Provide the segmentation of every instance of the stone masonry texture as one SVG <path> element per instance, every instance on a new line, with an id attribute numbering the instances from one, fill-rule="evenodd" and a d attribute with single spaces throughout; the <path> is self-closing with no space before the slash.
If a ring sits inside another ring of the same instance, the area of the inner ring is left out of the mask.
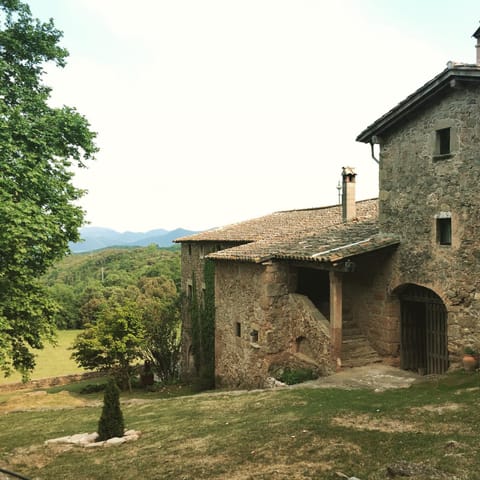
<path id="1" fill-rule="evenodd" d="M 480 345 L 480 216 L 480 192 L 479 183 L 480 161 L 480 85 L 465 86 L 461 84 L 430 104 L 392 132 L 383 136 L 381 150 L 379 221 L 381 230 L 399 235 L 402 241 L 393 256 L 390 270 L 386 275 L 386 287 L 389 292 L 395 292 L 398 286 L 410 283 L 426 287 L 434 291 L 444 302 L 448 313 L 448 344 L 451 360 L 458 359 L 464 345 Z M 452 245 L 439 245 L 436 218 L 443 212 L 451 215 Z M 450 128 L 452 154 L 443 156 L 435 155 L 435 140 L 436 130 Z"/>

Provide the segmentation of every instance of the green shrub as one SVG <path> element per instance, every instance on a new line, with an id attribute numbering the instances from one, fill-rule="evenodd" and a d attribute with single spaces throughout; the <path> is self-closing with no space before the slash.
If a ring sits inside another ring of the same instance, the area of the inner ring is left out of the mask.
<path id="1" fill-rule="evenodd" d="M 88 384 L 85 386 L 80 390 L 80 394 L 86 394 L 97 393 L 105 390 L 106 386 L 107 385 L 103 383 L 101 384 Z"/>
<path id="2" fill-rule="evenodd" d="M 289 385 L 301 383 L 310 380 L 316 379 L 318 376 L 313 370 L 305 368 L 292 368 L 286 367 L 280 375 L 279 374 L 278 380 Z"/>
<path id="3" fill-rule="evenodd" d="M 98 437 L 97 441 L 102 441 L 114 437 L 122 437 L 124 433 L 124 422 L 123 415 L 121 410 L 119 397 L 120 391 L 116 384 L 114 379 L 110 379 L 106 386 L 104 397 L 104 402 L 102 412 L 98 426 Z"/>

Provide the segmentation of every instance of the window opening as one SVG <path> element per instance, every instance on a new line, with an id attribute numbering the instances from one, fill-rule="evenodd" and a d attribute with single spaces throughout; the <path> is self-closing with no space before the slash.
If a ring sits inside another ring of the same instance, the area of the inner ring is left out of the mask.
<path id="1" fill-rule="evenodd" d="M 437 218 L 437 233 L 438 243 L 441 245 L 451 245 L 452 239 L 451 218 Z"/>
<path id="2" fill-rule="evenodd" d="M 254 343 L 258 343 L 259 335 L 259 334 L 258 330 L 252 329 L 251 333 L 250 331 L 251 342 Z"/>
<path id="3" fill-rule="evenodd" d="M 235 333 L 237 337 L 241 337 L 241 324 L 240 322 L 236 322 L 235 327 Z"/>
<path id="4" fill-rule="evenodd" d="M 445 128 L 436 131 L 436 155 L 446 155 L 451 153 L 450 136 L 450 128 Z"/>

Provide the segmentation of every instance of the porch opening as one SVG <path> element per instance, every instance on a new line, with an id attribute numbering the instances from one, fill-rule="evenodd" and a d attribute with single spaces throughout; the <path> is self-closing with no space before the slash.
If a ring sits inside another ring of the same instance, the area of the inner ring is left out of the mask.
<path id="1" fill-rule="evenodd" d="M 298 280 L 296 292 L 297 293 L 307 296 L 321 313 L 328 319 L 330 318 L 330 286 L 329 273 L 328 271 L 305 268 L 298 268 Z"/>
<path id="2" fill-rule="evenodd" d="M 440 297 L 433 291 L 427 288 L 412 284 L 408 284 L 398 290 L 401 308 L 400 331 L 400 360 L 402 369 L 415 371 L 424 374 L 442 374 L 448 369 L 447 312 L 444 304 Z"/>

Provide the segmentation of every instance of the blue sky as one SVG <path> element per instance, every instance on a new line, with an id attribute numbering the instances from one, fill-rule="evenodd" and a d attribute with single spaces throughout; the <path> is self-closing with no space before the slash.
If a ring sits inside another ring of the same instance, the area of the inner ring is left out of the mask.
<path id="1" fill-rule="evenodd" d="M 49 68 L 46 82 L 53 87 L 52 103 L 75 106 L 87 117 L 98 134 L 99 154 L 88 170 L 77 173 L 75 183 L 90 192 L 81 202 L 92 225 L 108 227 L 121 231 L 181 227 L 199 230 L 243 220 L 280 210 L 330 205 L 337 201 L 337 184 L 342 166 L 357 167 L 357 198 L 371 198 L 378 194 L 378 168 L 371 158 L 368 146 L 354 142 L 358 133 L 418 87 L 445 68 L 447 61 L 475 62 L 475 43 L 471 36 L 480 23 L 477 0 L 332 0 L 135 0 L 29 0 L 34 15 L 44 19 L 52 17 L 57 27 L 65 32 L 62 44 L 70 51 L 69 65 L 63 70 Z"/>

